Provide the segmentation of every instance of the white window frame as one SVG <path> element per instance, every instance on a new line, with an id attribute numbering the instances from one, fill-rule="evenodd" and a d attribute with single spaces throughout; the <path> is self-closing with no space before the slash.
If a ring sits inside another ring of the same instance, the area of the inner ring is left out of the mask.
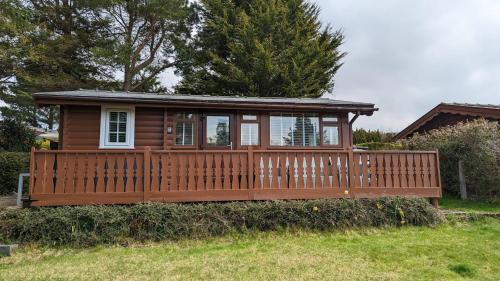
<path id="1" fill-rule="evenodd" d="M 100 134 L 99 149 L 134 149 L 135 131 L 135 106 L 125 106 L 119 105 L 115 106 L 111 105 L 107 105 L 105 106 L 101 106 Z M 109 124 L 109 112 L 127 112 L 126 137 L 126 143 L 109 143 L 109 132 L 108 128 Z"/>

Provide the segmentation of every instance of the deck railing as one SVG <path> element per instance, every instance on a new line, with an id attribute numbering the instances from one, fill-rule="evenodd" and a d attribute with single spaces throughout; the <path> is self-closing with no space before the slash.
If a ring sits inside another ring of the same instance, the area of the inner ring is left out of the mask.
<path id="1" fill-rule="evenodd" d="M 118 204 L 152 201 L 175 202 L 246 200 L 372 197 L 397 195 L 436 198 L 441 196 L 438 156 L 437 151 L 371 151 L 367 152 L 324 150 L 235 150 L 182 151 L 172 150 L 152 151 L 147 149 L 130 151 L 69 151 L 33 150 L 31 157 L 30 201 L 32 205 Z"/>

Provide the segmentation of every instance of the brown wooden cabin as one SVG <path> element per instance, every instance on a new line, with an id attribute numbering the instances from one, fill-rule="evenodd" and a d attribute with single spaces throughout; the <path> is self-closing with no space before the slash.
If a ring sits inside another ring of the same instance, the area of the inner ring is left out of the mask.
<path id="1" fill-rule="evenodd" d="M 491 121 L 500 121 L 500 105 L 482 104 L 449 103 L 448 103 L 441 103 L 435 107 L 414 122 L 397 134 L 394 138 L 397 139 L 402 139 L 410 137 L 417 133 L 421 134 L 432 130 L 441 128 L 443 127 L 455 125 L 460 122 L 465 122 L 481 118 Z"/>
<path id="2" fill-rule="evenodd" d="M 37 106 L 58 105 L 60 109 L 59 150 L 32 150 L 30 191 L 29 198 L 31 205 L 120 204 L 150 201 L 208 201 L 286 199 L 304 199 L 334 197 L 370 197 L 387 195 L 418 196 L 437 198 L 441 195 L 437 151 L 360 152 L 352 150 L 352 123 L 361 115 L 371 116 L 376 109 L 373 104 L 325 99 L 253 98 L 247 97 L 192 96 L 82 90 L 76 91 L 35 93 L 34 98 Z"/>

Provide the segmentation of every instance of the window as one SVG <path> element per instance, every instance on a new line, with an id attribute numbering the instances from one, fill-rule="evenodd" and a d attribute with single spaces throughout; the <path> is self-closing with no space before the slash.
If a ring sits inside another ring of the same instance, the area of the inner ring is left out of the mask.
<path id="1" fill-rule="evenodd" d="M 195 126 L 194 119 L 194 114 L 190 113 L 179 113 L 175 115 L 175 145 L 180 146 L 194 146 L 194 131 Z"/>
<path id="2" fill-rule="evenodd" d="M 242 115 L 242 120 L 245 121 L 256 121 L 257 119 L 257 115 Z"/>
<path id="3" fill-rule="evenodd" d="M 323 136 L 322 141 L 323 145 L 327 145 L 336 146 L 340 145 L 339 129 L 338 120 L 338 116 L 326 115 L 322 117 L 322 128 Z"/>
<path id="4" fill-rule="evenodd" d="M 134 148 L 134 135 L 135 109 L 132 107 L 102 107 L 101 112 L 100 148 L 116 148 L 121 149 Z"/>
<path id="5" fill-rule="evenodd" d="M 299 114 L 295 113 L 291 114 L 282 114 L 270 115 L 270 144 L 273 146 L 302 146 L 307 147 L 320 145 L 319 116 L 312 114 Z"/>
<path id="6" fill-rule="evenodd" d="M 338 118 L 336 116 L 326 115 L 322 117 L 322 121 L 325 122 L 337 122 L 338 120 Z"/>
<path id="7" fill-rule="evenodd" d="M 242 146 L 254 146 L 259 145 L 259 129 L 258 116 L 256 115 L 242 115 L 241 128 L 241 135 L 240 137 L 241 141 L 240 141 Z"/>
<path id="8" fill-rule="evenodd" d="M 323 144 L 326 145 L 339 145 L 339 138 L 338 127 L 336 126 L 328 126 L 324 125 L 323 128 Z"/>
<path id="9" fill-rule="evenodd" d="M 206 121 L 206 144 L 210 146 L 230 146 L 230 120 L 229 116 L 224 115 L 220 116 L 207 116 Z"/>

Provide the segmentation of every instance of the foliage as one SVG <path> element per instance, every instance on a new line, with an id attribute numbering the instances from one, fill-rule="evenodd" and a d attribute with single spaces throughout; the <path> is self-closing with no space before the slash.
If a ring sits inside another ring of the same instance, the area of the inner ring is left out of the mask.
<path id="1" fill-rule="evenodd" d="M 304 0 L 203 0 L 201 15 L 202 20 L 196 37 L 192 42 L 190 51 L 183 54 L 183 64 L 179 66 L 184 78 L 176 88 L 180 93 L 276 97 L 317 97 L 333 88 L 333 77 L 341 65 L 340 61 L 345 54 L 338 49 L 344 39 L 340 31 L 332 31 L 328 25 L 324 29 L 318 19 L 319 7 Z"/>
<path id="2" fill-rule="evenodd" d="M 464 166 L 464 170 L 468 194 L 472 197 L 494 199 L 500 197 L 500 125 L 496 122 L 489 122 L 483 119 L 480 119 L 469 122 L 434 130 L 422 135 L 418 134 L 404 141 L 405 146 L 409 149 L 416 150 L 421 150 L 438 149 L 440 154 L 441 174 L 444 191 L 449 195 L 458 196 L 459 192 L 458 165 L 458 160 L 463 160 Z"/>
<path id="3" fill-rule="evenodd" d="M 353 143 L 357 145 L 359 144 L 366 143 L 372 143 L 370 142 L 381 143 L 379 142 L 386 143 L 391 142 L 393 137 L 394 137 L 395 133 L 389 132 L 382 132 L 378 130 L 366 130 L 362 128 L 360 128 L 353 131 Z"/>
<path id="4" fill-rule="evenodd" d="M 369 150 L 401 150 L 403 149 L 403 145 L 399 142 L 392 142 L 388 143 L 384 142 L 368 142 L 366 143 L 360 143 L 355 146 L 360 147 L 365 147 Z"/>
<path id="5" fill-rule="evenodd" d="M 132 0 L 102 0 L 96 9 L 95 18 L 107 23 L 102 35 L 109 39 L 109 44 L 92 49 L 99 63 L 108 67 L 113 71 L 123 73 L 123 80 L 121 84 L 121 89 L 127 91 L 157 91 L 166 90 L 159 86 L 159 75 L 167 69 L 172 68 L 178 64 L 176 53 L 184 46 L 191 35 L 191 26 L 198 20 L 194 9 L 197 5 L 183 0 L 154 0 L 150 1 Z"/>
<path id="6" fill-rule="evenodd" d="M 30 150 L 32 146 L 37 146 L 36 141 L 36 136 L 34 131 L 23 123 L 19 121 L 12 119 L 5 119 L 0 122 L 0 151 L 4 150 L 7 151 L 22 151 L 26 152 Z"/>
<path id="7" fill-rule="evenodd" d="M 45 124 L 51 129 L 57 121 L 57 109 L 53 107 L 48 107 L 36 110 L 31 97 L 31 93 L 43 91 L 72 90 L 82 88 L 93 88 L 105 86 L 111 75 L 106 69 L 96 63 L 90 50 L 104 42 L 98 32 L 103 26 L 103 22 L 91 19 L 92 10 L 89 1 L 75 1 L 7 0 L 0 3 L 2 34 L 0 38 L 0 53 L 4 53 L 5 57 L 0 60 L 0 68 L 8 70 L 0 74 L 0 80 L 6 81 L 7 85 L 2 88 L 0 97 L 8 106 L 2 108 L 2 114 L 10 118 L 15 118 L 35 126 Z"/>
<path id="8" fill-rule="evenodd" d="M 21 152 L 0 152 L 0 195 L 7 195 L 12 193 L 17 190 L 18 178 L 20 172 L 29 172 L 29 160 L 30 158 L 29 153 Z M 24 190 L 27 190 L 27 183 Z"/>
<path id="9" fill-rule="evenodd" d="M 158 241 L 168 239 L 197 238 L 221 235 L 232 232 L 237 232 L 277 230 L 282 228 L 301 229 L 334 230 L 356 227 L 398 226 L 403 224 L 418 225 L 432 225 L 437 223 L 440 219 L 435 209 L 424 199 L 381 198 L 377 199 L 333 199 L 293 201 L 266 201 L 219 203 L 169 204 L 144 204 L 128 206 L 47 207 L 16 210 L 7 210 L 0 212 L 0 239 L 24 243 L 37 242 L 48 245 L 64 245 L 85 246 L 103 243 L 114 243 L 129 239 Z"/>

